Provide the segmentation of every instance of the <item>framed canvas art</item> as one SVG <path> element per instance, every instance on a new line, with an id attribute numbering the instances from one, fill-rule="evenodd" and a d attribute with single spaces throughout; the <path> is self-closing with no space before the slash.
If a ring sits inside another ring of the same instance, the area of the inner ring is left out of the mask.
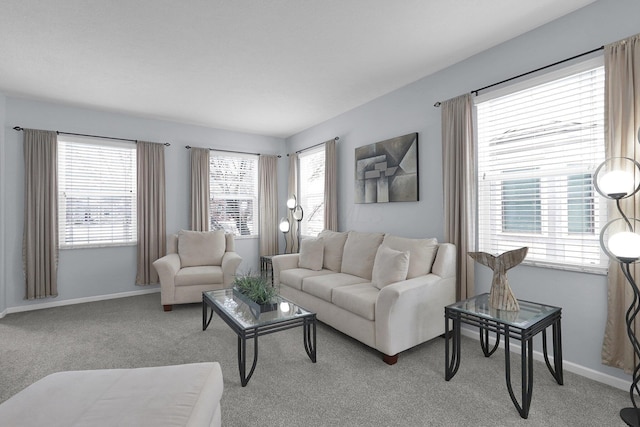
<path id="1" fill-rule="evenodd" d="M 407 202 L 419 200 L 418 175 L 418 133 L 413 133 L 355 148 L 355 203 L 370 203 Z"/>

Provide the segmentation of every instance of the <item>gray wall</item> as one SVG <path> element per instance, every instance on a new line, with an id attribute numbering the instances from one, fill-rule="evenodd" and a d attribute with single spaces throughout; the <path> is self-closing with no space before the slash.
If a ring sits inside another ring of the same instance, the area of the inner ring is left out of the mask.
<path id="1" fill-rule="evenodd" d="M 6 179 L 4 171 L 6 170 L 5 151 L 5 137 L 4 132 L 0 132 L 0 313 L 4 312 L 7 306 L 6 301 L 6 285 L 7 278 L 5 264 L 5 223 L 4 219 L 6 216 L 5 210 L 6 202 L 5 197 Z M 0 129 L 5 129 L 5 117 L 6 113 L 5 109 L 6 99 L 4 95 L 0 94 Z"/>
<path id="2" fill-rule="evenodd" d="M 601 0 L 569 15 L 416 82 L 287 139 L 288 151 L 294 151 L 335 136 L 341 137 L 338 144 L 339 226 L 341 230 L 384 231 L 410 237 L 434 236 L 443 239 L 443 214 L 440 110 L 433 107 L 435 101 L 444 100 L 598 47 L 635 34 L 639 31 L 640 2 L 636 0 Z M 509 272 L 510 283 L 517 297 L 563 307 L 563 346 L 565 360 L 602 374 L 625 380 L 630 379 L 620 371 L 601 365 L 600 352 L 606 317 L 606 276 L 520 266 Z M 399 203 L 375 205 L 353 204 L 354 151 L 357 147 L 411 132 L 419 132 L 420 201 L 416 203 Z M 491 270 L 478 265 L 476 281 L 476 293 L 488 292 L 491 279 Z M 540 351 L 540 343 L 536 341 L 536 349 Z"/>
<path id="3" fill-rule="evenodd" d="M 0 137 L 0 150 L 4 149 L 0 179 L 0 192 L 3 188 L 2 183 L 6 182 L 0 208 L 5 207 L 0 220 L 0 234 L 4 230 L 5 253 L 0 261 L 5 263 L 0 291 L 0 311 L 34 304 L 51 303 L 152 289 L 158 286 L 135 286 L 136 254 L 134 246 L 60 250 L 58 282 L 59 294 L 57 298 L 32 301 L 24 300 L 24 279 L 21 262 L 23 218 L 23 172 L 22 133 L 12 130 L 13 126 L 109 136 L 172 143 L 165 151 L 167 196 L 167 233 L 190 227 L 190 207 L 189 152 L 184 145 L 269 154 L 282 154 L 285 145 L 283 139 L 206 128 L 42 102 L 6 97 L 6 112 L 0 108 L 0 118 L 4 131 Z M 240 271 L 259 270 L 258 238 L 243 238 L 236 241 L 236 250 L 243 258 Z M 279 186 L 285 189 L 286 156 L 279 165 Z"/>

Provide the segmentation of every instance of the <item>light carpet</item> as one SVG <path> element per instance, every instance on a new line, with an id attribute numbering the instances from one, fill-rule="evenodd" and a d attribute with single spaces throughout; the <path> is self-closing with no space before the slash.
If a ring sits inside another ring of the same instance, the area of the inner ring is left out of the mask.
<path id="1" fill-rule="evenodd" d="M 444 339 L 437 338 L 402 353 L 396 366 L 386 366 L 378 352 L 321 323 L 317 331 L 317 363 L 311 363 L 303 348 L 302 327 L 259 337 L 259 357 L 255 373 L 246 387 L 241 387 L 238 373 L 236 336 L 224 322 L 215 315 L 208 329 L 202 332 L 202 309 L 200 304 L 178 305 L 169 313 L 162 312 L 159 293 L 11 314 L 0 320 L 0 403 L 49 373 L 66 370 L 144 367 L 210 361 L 219 361 L 222 367 L 225 388 L 222 400 L 222 420 L 224 426 L 409 426 L 623 426 L 617 411 L 630 404 L 628 393 L 565 371 L 565 385 L 559 387 L 543 363 L 535 362 L 533 397 L 528 420 L 522 419 L 511 402 L 505 384 L 503 350 L 485 359 L 477 341 L 463 336 L 461 365 L 457 375 L 450 382 L 444 381 Z M 511 354 L 515 394 L 520 395 L 519 376 L 519 355 Z"/>

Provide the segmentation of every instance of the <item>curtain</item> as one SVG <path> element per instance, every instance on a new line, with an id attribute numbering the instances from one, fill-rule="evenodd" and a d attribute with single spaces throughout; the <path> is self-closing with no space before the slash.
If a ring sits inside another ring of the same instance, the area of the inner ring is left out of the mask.
<path id="1" fill-rule="evenodd" d="M 338 210 L 337 203 L 337 157 L 336 142 L 334 138 L 325 142 L 325 165 L 324 186 L 325 190 L 324 201 L 324 228 L 328 230 L 338 231 L 338 221 L 337 214 Z"/>
<path id="2" fill-rule="evenodd" d="M 475 248 L 476 185 L 475 168 L 476 162 L 473 132 L 472 105 L 471 94 L 465 94 L 442 103 L 442 146 L 443 168 L 444 220 L 444 236 L 446 241 L 455 244 L 457 253 L 457 277 L 456 296 L 459 301 L 475 295 L 474 284 L 474 261 L 466 254 Z"/>
<path id="3" fill-rule="evenodd" d="M 605 147 L 606 157 L 626 157 L 640 161 L 638 141 L 638 131 L 640 127 L 640 34 L 630 38 L 605 46 Z M 611 261 L 608 272 L 608 312 L 602 351 L 602 359 L 604 364 L 624 369 L 628 373 L 632 372 L 636 363 L 632 345 L 628 338 L 624 314 L 633 301 L 633 293 L 622 272 L 618 263 Z M 640 218 L 640 197 L 636 196 L 621 200 L 621 208 L 631 218 Z M 609 203 L 609 220 L 620 217 L 612 201 Z M 632 264 L 632 273 L 635 278 L 640 277 L 640 267 L 636 264 Z M 636 320 L 633 326 L 634 334 L 639 331 L 640 321 Z"/>
<path id="4" fill-rule="evenodd" d="M 289 154 L 289 167 L 288 186 L 286 199 L 290 199 L 293 195 L 298 196 L 298 153 Z M 297 252 L 297 239 L 294 238 L 300 230 L 296 230 L 297 224 L 292 215 L 292 211 L 288 209 L 287 215 L 290 225 L 290 231 L 285 234 L 285 244 L 288 252 L 293 253 Z"/>
<path id="5" fill-rule="evenodd" d="M 137 266 L 136 285 L 145 285 L 159 282 L 158 274 L 152 264 L 156 260 L 166 254 L 166 217 L 164 144 L 137 141 Z"/>
<path id="6" fill-rule="evenodd" d="M 279 253 L 279 247 L 278 224 L 279 220 L 278 215 L 277 173 L 277 156 L 269 155 L 261 155 L 259 158 L 259 214 L 260 223 L 259 252 L 259 256 L 270 255 L 275 255 Z"/>
<path id="7" fill-rule="evenodd" d="M 209 198 L 210 192 L 209 169 L 209 156 L 210 150 L 207 148 L 192 148 L 190 149 L 191 169 L 191 229 L 195 231 L 209 231 Z"/>
<path id="8" fill-rule="evenodd" d="M 23 143 L 25 178 L 23 247 L 23 264 L 26 288 L 25 299 L 33 299 L 57 296 L 58 236 L 58 191 L 57 162 L 57 132 L 51 131 L 24 129 L 24 139 Z"/>

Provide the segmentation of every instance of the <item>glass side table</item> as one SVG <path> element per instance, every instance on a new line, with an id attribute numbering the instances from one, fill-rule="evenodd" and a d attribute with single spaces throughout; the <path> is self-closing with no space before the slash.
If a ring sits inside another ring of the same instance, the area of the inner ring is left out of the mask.
<path id="1" fill-rule="evenodd" d="M 533 380 L 533 337 L 542 331 L 543 354 L 547 367 L 559 385 L 563 385 L 562 345 L 561 338 L 561 308 L 526 301 L 518 300 L 520 310 L 516 312 L 495 309 L 489 306 L 489 294 L 485 293 L 450 305 L 445 308 L 445 381 L 451 380 L 460 367 L 460 349 L 461 323 L 479 327 L 480 343 L 485 357 L 489 357 L 497 350 L 501 335 L 504 339 L 505 357 L 505 374 L 508 391 L 512 401 L 522 418 L 527 419 L 532 396 Z M 519 404 L 511 384 L 510 339 L 520 340 L 521 353 L 521 404 Z M 552 329 L 553 362 L 550 362 L 547 350 L 547 337 L 546 330 L 550 325 Z M 489 335 L 491 331 L 497 335 L 494 345 L 489 346 Z M 452 320 L 453 330 L 448 328 Z"/>

